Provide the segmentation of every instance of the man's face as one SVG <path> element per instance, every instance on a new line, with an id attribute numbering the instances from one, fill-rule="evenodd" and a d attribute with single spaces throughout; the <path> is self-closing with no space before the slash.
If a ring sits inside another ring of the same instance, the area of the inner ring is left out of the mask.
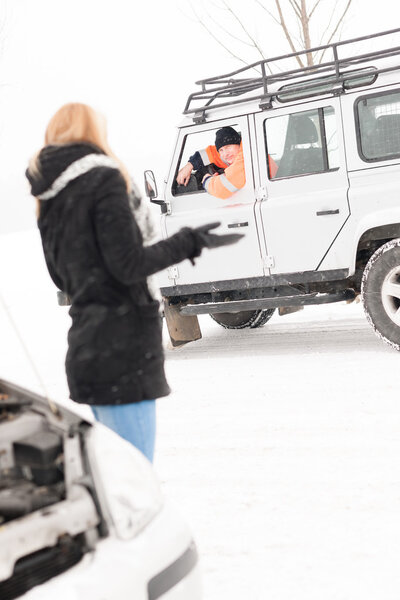
<path id="1" fill-rule="evenodd" d="M 229 165 L 231 165 L 234 161 L 238 154 L 240 150 L 240 145 L 238 144 L 230 144 L 232 145 L 227 145 L 220 148 L 219 152 L 221 159 Z"/>

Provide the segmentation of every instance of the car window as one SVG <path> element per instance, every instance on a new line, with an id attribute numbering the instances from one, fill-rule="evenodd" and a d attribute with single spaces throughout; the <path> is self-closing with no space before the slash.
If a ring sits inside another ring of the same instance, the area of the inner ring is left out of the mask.
<path id="1" fill-rule="evenodd" d="M 359 150 L 361 158 L 366 161 L 386 160 L 400 155 L 400 92 L 394 92 L 366 97 L 359 100 L 356 104 L 356 113 L 359 137 Z"/>
<path id="2" fill-rule="evenodd" d="M 224 172 L 219 170 L 215 164 L 208 165 L 199 171 L 193 170 L 191 175 L 190 180 L 186 186 L 177 184 L 176 180 L 179 170 L 187 164 L 189 160 L 196 152 L 200 152 L 204 161 L 207 162 L 208 158 L 205 151 L 207 147 L 215 145 L 215 138 L 216 132 L 222 126 L 212 129 L 188 134 L 184 137 L 180 153 L 180 158 L 176 170 L 172 187 L 172 195 L 178 195 L 205 192 L 202 186 L 202 179 L 205 173 Z M 232 127 L 239 133 L 241 132 L 236 124 L 228 125 Z"/>
<path id="3" fill-rule="evenodd" d="M 336 116 L 333 107 L 326 107 L 270 118 L 265 121 L 265 129 L 268 157 L 268 176 L 272 179 L 318 173 L 337 169 L 339 165 L 338 160 L 338 150 Z"/>

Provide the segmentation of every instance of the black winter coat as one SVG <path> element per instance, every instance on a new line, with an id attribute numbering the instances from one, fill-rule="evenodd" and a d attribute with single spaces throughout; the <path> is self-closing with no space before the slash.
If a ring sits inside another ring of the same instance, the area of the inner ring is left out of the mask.
<path id="1" fill-rule="evenodd" d="M 72 323 L 68 336 L 68 350 L 66 360 L 66 369 L 71 398 L 77 402 L 95 405 L 115 405 L 162 397 L 170 392 L 165 378 L 159 305 L 150 295 L 146 277 L 186 258 L 192 258 L 200 254 L 202 245 L 193 229 L 185 228 L 171 237 L 144 248 L 142 235 L 129 207 L 125 181 L 114 163 L 98 147 L 84 143 L 65 145 L 44 147 L 39 156 L 40 176 L 27 171 L 33 195 L 40 198 L 40 216 L 38 222 L 46 261 L 51 277 L 58 288 L 69 295 L 73 301 L 70 311 Z"/>

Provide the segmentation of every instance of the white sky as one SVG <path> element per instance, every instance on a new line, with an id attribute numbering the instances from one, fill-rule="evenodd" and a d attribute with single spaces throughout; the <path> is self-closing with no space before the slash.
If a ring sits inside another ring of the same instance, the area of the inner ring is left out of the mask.
<path id="1" fill-rule="evenodd" d="M 110 143 L 114 150 L 128 166 L 138 184 L 142 185 L 143 169 L 154 168 L 160 189 L 166 171 L 187 95 L 195 90 L 194 82 L 201 78 L 223 73 L 243 66 L 226 53 L 195 20 L 188 18 L 190 11 L 189 0 L 149 0 L 145 2 L 124 0 L 0 0 L 0 27 L 3 20 L 5 37 L 0 53 L 0 233 L 34 226 L 33 203 L 27 194 L 27 185 L 23 175 L 28 159 L 42 144 L 45 127 L 52 114 L 64 103 L 70 101 L 84 101 L 102 111 L 108 119 Z M 397 0 L 382 0 L 373 10 L 368 0 L 353 0 L 342 39 L 400 26 L 400 11 Z M 288 51 L 274 22 L 254 22 L 254 30 L 259 36 L 265 26 L 271 53 Z M 232 0 L 231 5 L 243 9 L 244 3 Z M 256 10 L 249 0 L 245 5 L 248 12 Z M 215 8 L 212 13 L 217 18 L 221 13 Z M 320 0 L 330 7 L 332 0 Z M 245 49 L 238 44 L 237 51 L 241 52 Z M 197 8 L 203 3 L 196 1 Z"/>

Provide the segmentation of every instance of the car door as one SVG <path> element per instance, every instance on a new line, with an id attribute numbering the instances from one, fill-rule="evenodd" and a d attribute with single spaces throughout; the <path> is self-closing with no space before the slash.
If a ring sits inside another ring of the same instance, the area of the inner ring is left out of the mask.
<path id="1" fill-rule="evenodd" d="M 332 248 L 334 242 L 350 213 L 348 199 L 348 181 L 342 131 L 340 101 L 336 98 L 330 98 L 324 101 L 308 102 L 296 107 L 284 107 L 254 115 L 259 157 L 259 182 L 261 193 L 260 215 L 267 248 L 268 260 L 272 274 L 311 271 L 317 270 L 324 257 Z"/>
<path id="2" fill-rule="evenodd" d="M 196 227 L 207 223 L 220 222 L 217 233 L 241 232 L 244 236 L 237 244 L 221 247 L 215 250 L 203 250 L 201 257 L 197 258 L 195 269 L 188 260 L 169 270 L 169 285 L 178 285 L 237 279 L 259 276 L 263 274 L 259 240 L 255 217 L 255 207 L 254 184 L 247 115 L 226 120 L 182 128 L 179 133 L 178 140 L 172 165 L 166 186 L 165 197 L 168 207 L 168 213 L 164 218 L 165 235 L 170 236 L 185 226 Z M 214 143 L 216 131 L 222 127 L 230 125 L 242 135 L 246 180 L 246 185 L 225 201 L 212 196 L 201 188 L 201 177 L 197 180 L 193 173 L 187 186 L 178 186 L 176 182 L 177 173 L 188 161 L 190 156 Z"/>

